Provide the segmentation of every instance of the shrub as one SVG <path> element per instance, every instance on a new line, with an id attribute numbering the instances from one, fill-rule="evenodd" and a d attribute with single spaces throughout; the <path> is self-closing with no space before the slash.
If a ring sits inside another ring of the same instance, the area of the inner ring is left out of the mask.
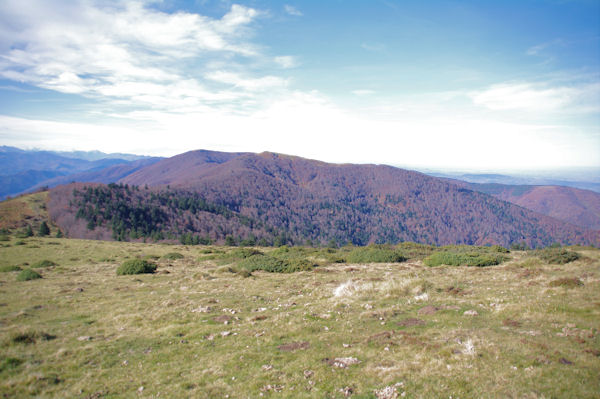
<path id="1" fill-rule="evenodd" d="M 440 252 L 435 252 L 425 259 L 424 262 L 427 266 L 438 266 L 444 264 L 454 266 L 475 266 L 482 267 L 486 266 L 497 265 L 508 259 L 500 254 L 472 252 L 474 253 L 463 253 L 444 251 L 438 251 Z"/>
<path id="2" fill-rule="evenodd" d="M 257 254 L 241 260 L 238 264 L 239 267 L 252 272 L 257 270 L 261 270 L 269 272 L 290 273 L 300 271 L 305 271 L 312 270 L 315 264 L 306 259 L 292 259 L 286 260 L 280 259 L 267 255 L 261 255 Z"/>
<path id="3" fill-rule="evenodd" d="M 29 269 L 23 269 L 17 276 L 16 280 L 19 281 L 26 281 L 43 278 L 40 274 L 33 270 Z"/>
<path id="4" fill-rule="evenodd" d="M 154 273 L 157 267 L 154 263 L 141 259 L 131 259 L 122 263 L 117 269 L 117 275 L 130 275 L 137 274 Z"/>
<path id="5" fill-rule="evenodd" d="M 0 268 L 0 272 L 8 272 L 19 271 L 22 269 L 18 266 L 10 265 L 6 266 L 1 266 Z"/>
<path id="6" fill-rule="evenodd" d="M 584 285 L 582 281 L 580 279 L 576 278 L 570 278 L 564 277 L 566 278 L 562 278 L 555 280 L 551 281 L 549 284 L 550 287 L 558 287 L 573 288 Z"/>
<path id="7" fill-rule="evenodd" d="M 49 260 L 42 260 L 35 263 L 30 267 L 35 268 L 42 268 L 47 267 L 56 266 L 57 264 Z"/>
<path id="8" fill-rule="evenodd" d="M 181 253 L 175 252 L 171 252 L 173 253 L 168 253 L 163 256 L 162 255 L 162 259 L 169 260 L 174 260 L 183 259 L 184 257 Z"/>
<path id="9" fill-rule="evenodd" d="M 382 246 L 370 246 L 366 247 L 353 248 L 345 257 L 346 261 L 350 263 L 391 263 L 402 262 L 406 260 L 402 253 L 396 250 Z"/>
<path id="10" fill-rule="evenodd" d="M 435 246 L 425 244 L 421 244 L 412 242 L 404 242 L 397 245 L 396 247 L 401 253 L 410 258 L 423 258 L 433 253 L 436 248 Z"/>
<path id="11" fill-rule="evenodd" d="M 569 263 L 576 260 L 580 258 L 580 255 L 576 252 L 570 251 L 566 249 L 558 248 L 546 248 L 542 250 L 536 251 L 536 255 L 541 259 L 546 262 L 552 264 L 564 264 Z"/>

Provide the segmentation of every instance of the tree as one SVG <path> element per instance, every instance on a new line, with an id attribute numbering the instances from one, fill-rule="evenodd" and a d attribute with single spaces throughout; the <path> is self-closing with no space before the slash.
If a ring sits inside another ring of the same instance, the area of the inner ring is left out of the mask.
<path id="1" fill-rule="evenodd" d="M 235 240 L 231 235 L 227 235 L 225 239 L 225 245 L 228 246 L 235 246 L 236 244 Z"/>
<path id="2" fill-rule="evenodd" d="M 44 221 L 43 221 L 40 226 L 38 232 L 39 236 L 46 236 L 50 234 L 50 230 L 46 222 Z"/>
<path id="3" fill-rule="evenodd" d="M 28 225 L 24 233 L 24 236 L 27 237 L 31 237 L 33 236 L 33 232 L 30 225 Z"/>
<path id="4" fill-rule="evenodd" d="M 59 228 L 58 231 L 56 233 L 56 238 L 63 238 L 64 235 L 63 234 L 61 230 Z"/>

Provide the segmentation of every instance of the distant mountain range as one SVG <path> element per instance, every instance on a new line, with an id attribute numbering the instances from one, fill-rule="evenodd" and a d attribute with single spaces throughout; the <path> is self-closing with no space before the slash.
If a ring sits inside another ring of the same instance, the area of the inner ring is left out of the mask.
<path id="1" fill-rule="evenodd" d="M 146 237 L 175 239 L 185 237 L 222 242 L 226 240 L 273 243 L 355 243 L 412 241 L 435 244 L 498 244 L 506 246 L 516 242 L 524 242 L 531 246 L 542 246 L 558 242 L 600 245 L 600 232 L 577 226 L 505 201 L 500 198 L 519 200 L 499 189 L 492 196 L 459 182 L 453 182 L 412 171 L 381 165 L 330 164 L 309 159 L 272 153 L 227 153 L 199 150 L 139 166 L 118 180 L 122 185 L 71 185 L 58 187 L 50 192 L 49 213 L 69 236 L 125 239 Z M 586 209 L 593 209 L 597 197 L 581 194 L 579 202 L 588 204 Z M 545 193 L 554 197 L 554 191 L 538 190 L 537 199 Z"/>
<path id="2" fill-rule="evenodd" d="M 117 180 L 142 166 L 146 166 L 161 159 L 129 154 L 108 154 L 97 151 L 56 152 L 31 150 L 24 150 L 13 147 L 0 146 L 0 200 L 45 186 L 50 187 L 75 181 L 85 181 L 109 183 Z"/>

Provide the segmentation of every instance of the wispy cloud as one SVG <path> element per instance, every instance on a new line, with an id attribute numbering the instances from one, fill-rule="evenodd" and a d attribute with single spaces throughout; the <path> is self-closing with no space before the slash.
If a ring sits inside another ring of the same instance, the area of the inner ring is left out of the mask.
<path id="1" fill-rule="evenodd" d="M 303 13 L 295 7 L 287 4 L 285 6 L 284 4 L 284 9 L 287 14 L 294 16 L 303 16 Z"/>
<path id="2" fill-rule="evenodd" d="M 281 67 L 286 69 L 295 67 L 299 64 L 294 56 L 276 56 L 274 59 L 275 63 L 276 63 Z"/>
<path id="3" fill-rule="evenodd" d="M 517 83 L 503 83 L 493 85 L 483 90 L 471 92 L 470 97 L 474 103 L 492 110 L 516 110 L 537 112 L 542 111 L 586 112 L 598 112 L 600 108 L 600 83 L 591 83 L 568 86 L 552 86 L 523 82 Z"/>
<path id="4" fill-rule="evenodd" d="M 386 45 L 382 43 L 362 43 L 361 46 L 362 49 L 372 52 L 380 52 L 386 50 Z"/>

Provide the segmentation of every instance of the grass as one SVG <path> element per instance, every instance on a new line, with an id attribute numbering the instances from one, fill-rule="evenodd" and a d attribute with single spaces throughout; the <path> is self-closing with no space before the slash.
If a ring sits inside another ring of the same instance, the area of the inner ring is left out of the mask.
<path id="1" fill-rule="evenodd" d="M 343 398 L 346 386 L 352 389 L 354 398 L 373 398 L 376 390 L 393 387 L 406 398 L 455 397 L 528 397 L 595 398 L 600 390 L 600 331 L 600 250 L 576 249 L 582 258 L 559 267 L 519 250 L 499 265 L 482 268 L 449 266 L 426 267 L 422 259 L 441 249 L 414 245 L 396 249 L 409 259 L 401 263 L 337 263 L 327 260 L 343 258 L 354 248 L 327 251 L 319 248 L 253 249 L 261 253 L 238 252 L 238 248 L 106 242 L 33 237 L 25 240 L 27 245 L 0 248 L 0 267 L 52 259 L 60 266 L 44 269 L 44 278 L 30 283 L 16 283 L 14 274 L 0 273 L 0 394 L 7 397 L 76 398 L 159 397 L 228 397 Z M 240 277 L 241 261 L 261 257 L 289 262 L 302 259 L 320 266 L 292 274 L 252 271 L 248 279 Z M 155 255 L 158 273 L 118 276 L 115 271 L 123 262 Z M 569 290 L 551 286 L 553 281 L 576 278 L 584 284 Z M 473 247 L 455 247 L 444 252 L 461 253 L 479 252 Z M 176 263 L 163 257 L 173 251 L 184 255 Z M 356 358 L 359 363 L 338 367 L 343 358 Z M 476 309 L 477 317 L 463 314 Z"/>
<path id="2" fill-rule="evenodd" d="M 32 268 L 42 268 L 54 266 L 58 265 L 54 262 L 46 259 L 39 261 L 31 265 Z"/>

